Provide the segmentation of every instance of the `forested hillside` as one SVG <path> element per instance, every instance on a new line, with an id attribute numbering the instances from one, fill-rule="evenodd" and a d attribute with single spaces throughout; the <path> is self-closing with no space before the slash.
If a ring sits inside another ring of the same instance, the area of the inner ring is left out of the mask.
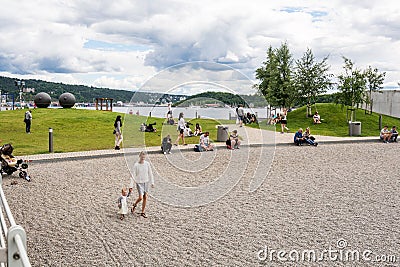
<path id="1" fill-rule="evenodd" d="M 40 92 L 45 92 L 49 94 L 53 101 L 57 101 L 61 94 L 67 92 L 74 94 L 77 102 L 93 102 L 95 98 L 103 97 L 108 98 L 112 98 L 116 101 L 121 101 L 125 103 L 129 103 L 134 95 L 134 101 L 149 104 L 173 102 L 179 101 L 184 96 L 174 95 L 167 95 L 158 93 L 136 92 L 132 91 L 103 88 L 81 85 L 72 85 L 61 83 L 56 83 L 32 79 L 24 80 L 25 84 L 25 88 L 35 88 L 35 93 L 24 93 L 23 97 L 25 101 L 33 100 L 35 95 Z M 19 94 L 19 90 L 15 84 L 15 79 L 7 77 L 0 77 L 0 89 L 2 94 L 7 93 L 14 94 L 16 98 Z"/>

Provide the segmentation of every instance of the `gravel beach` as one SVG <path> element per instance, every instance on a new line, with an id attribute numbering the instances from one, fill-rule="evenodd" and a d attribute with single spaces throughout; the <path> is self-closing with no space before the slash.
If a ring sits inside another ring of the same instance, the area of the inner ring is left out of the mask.
<path id="1" fill-rule="evenodd" d="M 400 185 L 398 159 L 400 148 L 398 144 L 358 143 L 354 144 L 330 144 L 311 147 L 282 146 L 265 151 L 267 156 L 263 155 L 263 147 L 243 147 L 239 150 L 230 151 L 225 149 L 202 153 L 173 151 L 172 155 L 148 154 L 148 160 L 152 162 L 156 184 L 146 210 L 147 219 L 131 213 L 122 221 L 118 219 L 116 202 L 122 187 L 128 185 L 130 175 L 126 162 L 131 164 L 137 159 L 137 155 L 64 161 L 32 162 L 28 170 L 32 177 L 32 182 L 28 183 L 14 176 L 3 176 L 3 187 L 16 221 L 27 231 L 28 255 L 33 266 L 391 266 L 399 266 L 400 256 L 399 196 Z M 376 262 L 379 256 L 387 256 L 385 261 L 394 260 L 388 256 L 397 256 L 396 263 L 384 264 L 361 259 L 357 260 L 345 259 L 339 255 L 334 259 L 327 254 L 319 261 L 296 259 L 290 260 L 288 254 L 279 257 L 270 250 L 291 252 L 293 256 L 306 250 L 316 250 L 318 259 L 321 251 L 331 249 L 345 251 L 352 249 L 362 253 L 367 250 L 372 252 L 367 257 Z M 254 192 L 249 192 L 249 187 L 258 168 L 263 174 L 261 186 Z M 137 194 L 135 190 L 128 204 L 133 202 Z M 19 181 L 17 185 L 10 185 L 13 180 Z"/>

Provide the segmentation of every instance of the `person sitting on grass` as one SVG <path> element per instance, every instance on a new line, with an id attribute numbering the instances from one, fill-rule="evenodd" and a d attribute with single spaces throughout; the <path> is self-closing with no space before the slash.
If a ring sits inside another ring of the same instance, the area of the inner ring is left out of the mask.
<path id="1" fill-rule="evenodd" d="M 147 125 L 146 124 L 145 132 L 157 132 L 157 129 L 154 127 L 152 126 L 156 125 L 156 122 L 152 123 L 151 123 Z"/>
<path id="2" fill-rule="evenodd" d="M 210 145 L 209 136 L 209 132 L 204 132 L 200 137 L 199 150 L 200 152 L 205 151 L 212 151 L 214 146 L 211 143 Z"/>
<path id="3" fill-rule="evenodd" d="M 386 124 L 382 130 L 381 129 L 380 135 L 380 139 L 385 143 L 389 143 L 389 142 L 391 139 L 392 133 L 388 130 L 388 126 Z"/>
<path id="4" fill-rule="evenodd" d="M 200 123 L 196 123 L 195 127 L 194 136 L 200 136 L 202 133 L 202 127 L 198 124 Z"/>
<path id="5" fill-rule="evenodd" d="M 320 124 L 321 123 L 321 119 L 319 114 L 317 113 L 319 112 L 315 112 L 314 117 L 313 115 L 313 120 L 314 124 Z"/>
<path id="6" fill-rule="evenodd" d="M 295 133 L 294 138 L 294 143 L 298 146 L 302 146 L 303 142 L 304 144 L 305 137 L 303 135 L 303 130 L 302 128 L 298 128 L 300 129 Z"/>
<path id="7" fill-rule="evenodd" d="M 397 142 L 398 133 L 397 130 L 396 126 L 393 126 L 390 132 L 391 132 L 391 141 L 393 142 Z"/>
<path id="8" fill-rule="evenodd" d="M 304 137 L 306 142 L 310 145 L 317 146 L 318 144 L 319 143 L 315 142 L 315 137 L 310 134 L 310 129 L 311 128 L 307 127 L 305 132 L 304 133 L 303 137 Z"/>
<path id="9" fill-rule="evenodd" d="M 192 125 L 191 123 L 187 122 L 184 129 L 184 135 L 185 137 L 189 137 L 193 136 L 193 133 L 190 127 L 190 125 Z"/>

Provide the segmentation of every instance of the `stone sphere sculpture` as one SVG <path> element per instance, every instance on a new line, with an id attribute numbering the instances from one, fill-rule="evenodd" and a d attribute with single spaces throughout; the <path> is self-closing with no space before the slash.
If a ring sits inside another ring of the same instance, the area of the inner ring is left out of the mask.
<path id="1" fill-rule="evenodd" d="M 73 107 L 76 102 L 76 99 L 74 95 L 70 93 L 63 93 L 59 98 L 59 104 L 64 108 L 69 108 Z"/>
<path id="2" fill-rule="evenodd" d="M 35 105 L 39 108 L 47 108 L 51 103 L 51 99 L 50 95 L 44 92 L 40 92 L 34 97 L 34 101 Z"/>

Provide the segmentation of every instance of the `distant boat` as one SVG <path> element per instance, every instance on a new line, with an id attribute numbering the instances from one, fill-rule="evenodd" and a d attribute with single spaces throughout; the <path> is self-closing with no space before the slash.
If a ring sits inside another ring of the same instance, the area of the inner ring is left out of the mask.
<path id="1" fill-rule="evenodd" d="M 203 106 L 207 107 L 216 108 L 220 108 L 221 106 L 222 105 L 216 103 L 214 104 L 206 104 Z"/>
<path id="2" fill-rule="evenodd" d="M 201 106 L 191 105 L 190 104 L 190 108 L 194 108 L 198 109 L 202 107 Z"/>

